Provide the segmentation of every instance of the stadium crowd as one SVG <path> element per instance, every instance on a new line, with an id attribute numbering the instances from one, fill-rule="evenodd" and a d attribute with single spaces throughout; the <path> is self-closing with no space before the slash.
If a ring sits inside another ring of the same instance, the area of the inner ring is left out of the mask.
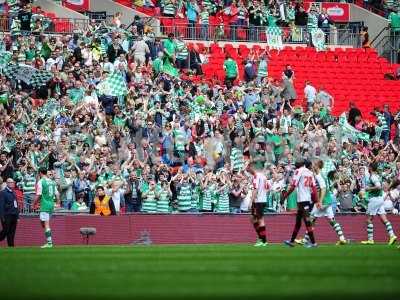
<path id="1" fill-rule="evenodd" d="M 288 187 L 294 172 L 294 163 L 298 158 L 321 159 L 325 162 L 322 174 L 337 170 L 333 181 L 336 209 L 343 212 L 365 211 L 367 194 L 364 190 L 369 179 L 368 164 L 373 161 L 378 162 L 384 186 L 387 211 L 398 211 L 400 203 L 399 114 L 392 116 L 388 106 L 376 107 L 373 112 L 377 119 L 377 124 L 363 120 L 359 109 L 350 103 L 349 110 L 338 118 L 330 114 L 335 99 L 321 88 L 317 89 L 308 81 L 303 95 L 296 95 L 294 87 L 295 73 L 289 66 L 282 71 L 282 78 L 268 78 L 268 52 L 261 56 L 248 73 L 245 81 L 239 80 L 237 63 L 228 54 L 224 64 L 226 82 L 205 79 L 195 82 L 182 71 L 187 67 L 178 61 L 188 59 L 188 50 L 184 41 L 171 35 L 163 41 L 139 21 L 129 28 L 114 19 L 111 25 L 92 23 L 87 31 L 70 35 L 28 34 L 33 29 L 15 30 L 9 35 L 3 34 L 0 41 L 1 72 L 0 79 L 0 178 L 3 183 L 10 177 L 17 182 L 17 193 L 25 212 L 35 211 L 34 196 L 39 171 L 48 170 L 57 187 L 57 199 L 65 210 L 98 212 L 93 203 L 106 192 L 113 206 L 107 213 L 142 212 L 152 213 L 193 212 L 239 213 L 248 211 L 252 188 L 252 169 L 265 168 L 269 181 L 267 210 L 273 213 L 296 209 L 296 194 L 292 193 L 288 200 L 281 201 L 282 192 Z M 34 83 L 7 70 L 16 65 L 27 71 L 34 67 L 51 76 L 49 80 Z M 201 64 L 208 54 L 199 54 L 193 46 L 191 57 L 199 58 L 187 65 L 201 75 Z M 301 107 L 303 97 L 307 102 L 307 109 Z"/>

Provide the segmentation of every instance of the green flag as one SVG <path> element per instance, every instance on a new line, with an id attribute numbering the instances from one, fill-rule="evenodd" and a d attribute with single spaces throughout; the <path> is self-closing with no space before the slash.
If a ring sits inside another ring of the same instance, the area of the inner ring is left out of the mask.
<path id="1" fill-rule="evenodd" d="M 345 113 L 341 113 L 343 114 L 339 117 L 339 122 L 340 128 L 342 135 L 354 141 L 359 140 L 365 141 L 368 142 L 370 141 L 370 137 L 369 134 L 360 131 L 356 129 L 347 122 L 347 118 Z"/>
<path id="2" fill-rule="evenodd" d="M 321 29 L 317 28 L 318 29 L 312 29 L 311 34 L 313 44 L 317 51 L 322 51 L 327 50 L 327 48 L 325 44 L 325 34 Z"/>
<path id="3" fill-rule="evenodd" d="M 103 85 L 107 86 L 106 87 L 105 90 L 107 91 L 105 95 L 118 97 L 127 95 L 128 90 L 127 87 L 126 83 L 121 73 L 117 72 L 114 72 L 111 74 L 104 80 Z"/>

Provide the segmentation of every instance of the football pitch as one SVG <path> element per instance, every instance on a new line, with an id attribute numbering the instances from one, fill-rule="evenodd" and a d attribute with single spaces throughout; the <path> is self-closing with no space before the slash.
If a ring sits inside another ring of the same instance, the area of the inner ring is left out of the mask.
<path id="1" fill-rule="evenodd" d="M 400 292 L 400 249 L 384 245 L 364 246 L 352 244 L 344 246 L 323 245 L 317 248 L 307 249 L 302 247 L 288 248 L 282 245 L 272 245 L 262 248 L 255 248 L 250 245 L 188 245 L 158 246 L 56 247 L 52 249 L 24 248 L 8 249 L 0 247 L 0 299 L 169 299 L 268 299 L 397 299 Z"/>

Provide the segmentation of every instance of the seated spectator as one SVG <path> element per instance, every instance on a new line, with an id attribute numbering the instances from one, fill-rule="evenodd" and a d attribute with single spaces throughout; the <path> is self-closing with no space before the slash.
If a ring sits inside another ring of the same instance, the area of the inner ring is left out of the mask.
<path id="1" fill-rule="evenodd" d="M 84 201 L 85 197 L 84 194 L 80 193 L 81 194 L 78 194 L 76 201 L 73 202 L 71 209 L 71 211 L 76 212 L 85 212 L 89 209 Z"/>

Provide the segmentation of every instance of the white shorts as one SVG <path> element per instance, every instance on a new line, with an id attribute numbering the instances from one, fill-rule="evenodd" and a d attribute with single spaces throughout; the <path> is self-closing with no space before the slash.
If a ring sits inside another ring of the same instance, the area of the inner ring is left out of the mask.
<path id="1" fill-rule="evenodd" d="M 367 210 L 365 214 L 373 216 L 379 214 L 377 215 L 382 215 L 386 214 L 384 207 L 384 202 L 383 197 L 374 197 L 369 199 Z"/>
<path id="2" fill-rule="evenodd" d="M 40 216 L 40 221 L 45 222 L 50 220 L 50 214 L 46 212 L 40 212 L 39 218 Z"/>
<path id="3" fill-rule="evenodd" d="M 333 219 L 334 217 L 334 213 L 332 207 L 332 205 L 322 206 L 321 208 L 317 208 L 314 204 L 313 210 L 312 208 L 311 216 L 314 217 L 318 218 L 322 217 L 326 217 L 330 219 Z"/>

